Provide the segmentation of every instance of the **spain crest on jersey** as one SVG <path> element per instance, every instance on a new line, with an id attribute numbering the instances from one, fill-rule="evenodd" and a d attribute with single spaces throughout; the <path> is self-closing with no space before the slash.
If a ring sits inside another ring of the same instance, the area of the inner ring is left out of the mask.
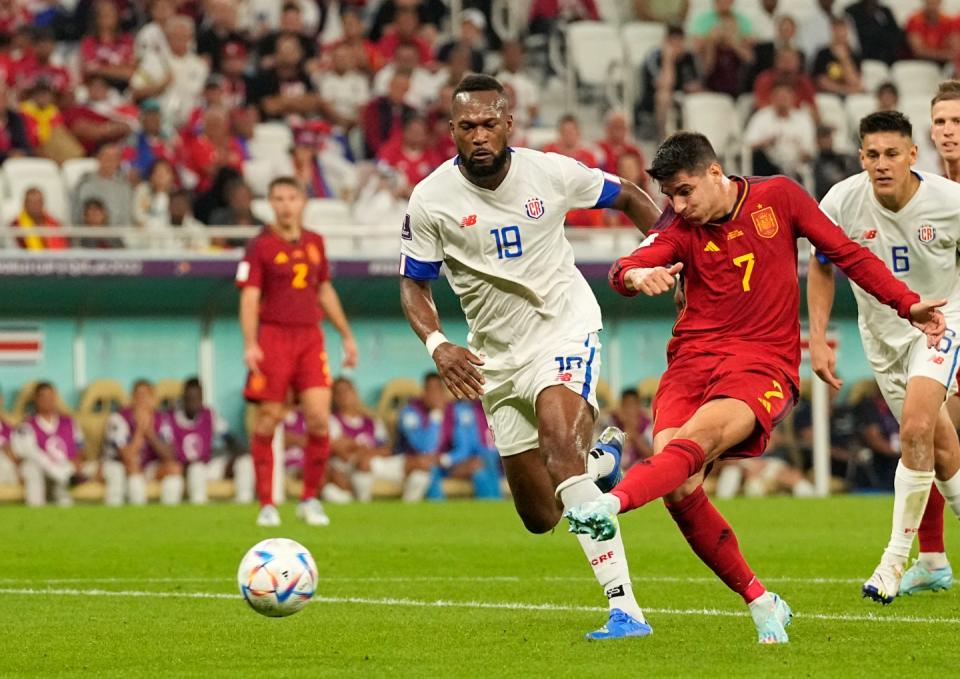
<path id="1" fill-rule="evenodd" d="M 532 219 L 538 219 L 543 216 L 545 209 L 543 201 L 537 197 L 533 197 L 528 200 L 525 205 L 526 214 Z"/>
<path id="2" fill-rule="evenodd" d="M 918 230 L 918 238 L 923 243 L 930 243 L 936 238 L 936 228 L 929 224 L 923 224 Z"/>
<path id="3" fill-rule="evenodd" d="M 764 238 L 772 238 L 778 233 L 779 227 L 775 213 L 772 207 L 768 206 L 754 212 L 750 215 L 758 234 Z"/>

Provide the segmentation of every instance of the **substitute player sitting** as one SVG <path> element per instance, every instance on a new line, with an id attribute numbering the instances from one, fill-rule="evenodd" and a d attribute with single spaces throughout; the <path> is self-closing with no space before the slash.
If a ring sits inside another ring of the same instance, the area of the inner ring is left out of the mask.
<path id="1" fill-rule="evenodd" d="M 322 237 L 304 228 L 302 219 L 307 198 L 294 178 L 280 177 L 270 183 L 268 197 L 277 219 L 250 242 L 245 256 L 238 266 L 236 281 L 241 290 L 240 319 L 244 342 L 244 357 L 249 373 L 244 394 L 247 400 L 257 404 L 251 448 L 255 469 L 257 493 L 261 507 L 257 522 L 261 526 L 279 526 L 280 517 L 273 500 L 273 435 L 284 416 L 284 402 L 291 387 L 299 400 L 307 424 L 307 440 L 304 450 L 303 489 L 296 515 L 312 526 L 330 524 L 316 493 L 325 479 L 330 446 L 328 428 L 331 406 L 331 381 L 320 323 L 325 314 L 342 338 L 345 366 L 356 365 L 357 355 L 356 345 L 336 291 L 332 285 Z"/>
<path id="2" fill-rule="evenodd" d="M 911 169 L 918 158 L 910 121 L 901 112 L 875 112 L 860 120 L 860 158 L 865 171 L 837 184 L 825 195 L 820 207 L 852 238 L 886 262 L 897 276 L 925 297 L 949 299 L 944 311 L 948 328 L 942 342 L 931 347 L 922 332 L 903 323 L 894 313 L 857 285 L 852 285 L 858 307 L 860 338 L 882 394 L 900 425 L 901 456 L 894 479 L 894 504 L 891 536 L 878 566 L 862 588 L 863 596 L 888 605 L 897 595 L 933 480 L 955 513 L 960 514 L 960 441 L 943 402 L 956 392 L 960 341 L 955 332 L 960 326 L 960 186 L 946 178 Z M 811 261 L 808 282 L 811 364 L 819 377 L 838 390 L 842 384 L 835 373 L 835 355 L 825 339 L 836 286 L 829 258 L 818 252 L 817 261 Z"/>
<path id="3" fill-rule="evenodd" d="M 467 75 L 453 93 L 450 128 L 458 153 L 414 188 L 401 234 L 401 300 L 406 316 L 436 364 L 441 377 L 456 399 L 480 399 L 489 419 L 518 514 L 529 532 L 551 532 L 561 517 L 561 510 L 599 497 L 617 478 L 623 433 L 611 427 L 601 438 L 598 454 L 585 463 L 598 410 L 595 388 L 600 366 L 600 309 L 590 288 L 575 265 L 573 251 L 564 234 L 564 214 L 579 208 L 618 208 L 642 229 L 654 224 L 660 211 L 636 185 L 560 155 L 507 146 L 513 123 L 502 84 L 489 76 Z M 641 636 L 651 633 L 633 593 L 623 546 L 618 535 L 613 542 L 600 543 L 589 537 L 580 538 L 581 547 L 607 597 L 610 614 L 606 625 L 587 636 L 593 640 Z M 442 334 L 430 287 L 445 264 L 451 286 L 460 299 L 469 328 L 468 347 L 454 345 Z"/>
<path id="4" fill-rule="evenodd" d="M 731 527 L 710 503 L 701 486 L 708 463 L 720 458 L 753 457 L 762 455 L 772 428 L 789 412 L 799 392 L 799 292 L 797 268 L 797 238 L 805 236 L 861 286 L 904 317 L 920 325 L 933 345 L 944 335 L 944 317 L 936 308 L 945 301 L 927 302 L 894 277 L 873 254 L 849 240 L 797 183 L 784 177 L 758 178 L 726 177 L 706 136 L 680 131 L 659 147 L 650 172 L 671 202 L 657 226 L 634 253 L 617 261 L 609 273 L 612 286 L 623 295 L 656 295 L 671 291 L 681 270 L 686 301 L 667 351 L 668 366 L 654 399 L 654 456 L 629 470 L 621 483 L 608 495 L 567 511 L 571 530 L 604 539 L 617 533 L 617 516 L 665 495 L 668 509 L 697 555 L 748 604 L 761 643 L 787 643 L 786 627 L 792 616 L 789 606 L 775 594 L 767 592 L 743 558 Z"/>

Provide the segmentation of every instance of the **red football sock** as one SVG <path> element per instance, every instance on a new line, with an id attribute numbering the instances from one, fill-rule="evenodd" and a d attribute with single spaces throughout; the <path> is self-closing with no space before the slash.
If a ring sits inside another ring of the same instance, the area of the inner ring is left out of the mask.
<path id="1" fill-rule="evenodd" d="M 935 484 L 933 484 L 921 522 L 918 529 L 919 551 L 927 553 L 945 553 L 944 534 L 944 516 L 945 500 Z"/>
<path id="2" fill-rule="evenodd" d="M 706 455 L 698 443 L 688 439 L 672 439 L 661 452 L 632 466 L 623 479 L 611 493 L 620 499 L 622 513 L 639 507 L 674 490 L 703 466 Z"/>
<path id="3" fill-rule="evenodd" d="M 741 595 L 748 604 L 767 591 L 756 577 L 741 554 L 736 536 L 728 523 L 712 504 L 701 486 L 693 493 L 676 504 L 666 503 L 667 508 L 693 550 L 730 589 Z"/>
<path id="4" fill-rule="evenodd" d="M 252 438 L 251 453 L 253 459 L 256 482 L 256 491 L 261 506 L 274 504 L 273 495 L 273 474 L 274 458 L 272 445 L 273 441 L 273 435 L 254 434 Z"/>
<path id="5" fill-rule="evenodd" d="M 318 490 L 325 479 L 327 462 L 330 451 L 330 441 L 328 435 L 320 436 L 309 434 L 304 452 L 303 478 L 304 482 L 301 501 L 316 497 Z"/>

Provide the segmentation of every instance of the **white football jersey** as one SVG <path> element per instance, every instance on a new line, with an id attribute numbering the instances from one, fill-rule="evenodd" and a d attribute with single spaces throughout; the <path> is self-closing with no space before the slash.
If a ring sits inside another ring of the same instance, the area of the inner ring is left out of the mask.
<path id="1" fill-rule="evenodd" d="M 943 309 L 950 331 L 960 331 L 960 268 L 958 264 L 958 246 L 960 242 L 960 185 L 938 175 L 916 172 L 921 181 L 917 192 L 899 212 L 890 211 L 878 202 L 867 172 L 862 172 L 835 185 L 822 200 L 821 209 L 839 225 L 853 241 L 867 248 L 886 263 L 893 273 L 924 299 L 947 299 L 948 303 Z M 859 326 L 866 354 L 875 370 L 885 370 L 905 351 L 920 334 L 919 330 L 906 323 L 891 309 L 851 282 L 858 306 Z M 949 330 L 945 341 L 955 341 Z"/>
<path id="2" fill-rule="evenodd" d="M 416 186 L 412 193 L 401 236 L 401 275 L 420 280 L 437 279 L 441 265 L 446 263 L 450 284 L 459 298 L 470 330 L 469 344 L 486 355 L 487 368 L 519 367 L 547 343 L 561 341 L 574 334 L 586 335 L 602 328 L 599 306 L 587 282 L 575 266 L 573 251 L 563 232 L 566 211 L 578 208 L 608 207 L 620 192 L 620 179 L 561 155 L 520 148 L 512 150 L 511 165 L 504 180 L 494 191 L 478 187 L 464 177 L 455 158 L 446 162 Z"/>

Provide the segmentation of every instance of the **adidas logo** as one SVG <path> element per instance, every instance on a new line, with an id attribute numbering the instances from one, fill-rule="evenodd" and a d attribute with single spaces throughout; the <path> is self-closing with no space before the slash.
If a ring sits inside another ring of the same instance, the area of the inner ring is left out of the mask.
<path id="1" fill-rule="evenodd" d="M 711 239 L 704 248 L 704 252 L 720 252 L 719 248 Z"/>

